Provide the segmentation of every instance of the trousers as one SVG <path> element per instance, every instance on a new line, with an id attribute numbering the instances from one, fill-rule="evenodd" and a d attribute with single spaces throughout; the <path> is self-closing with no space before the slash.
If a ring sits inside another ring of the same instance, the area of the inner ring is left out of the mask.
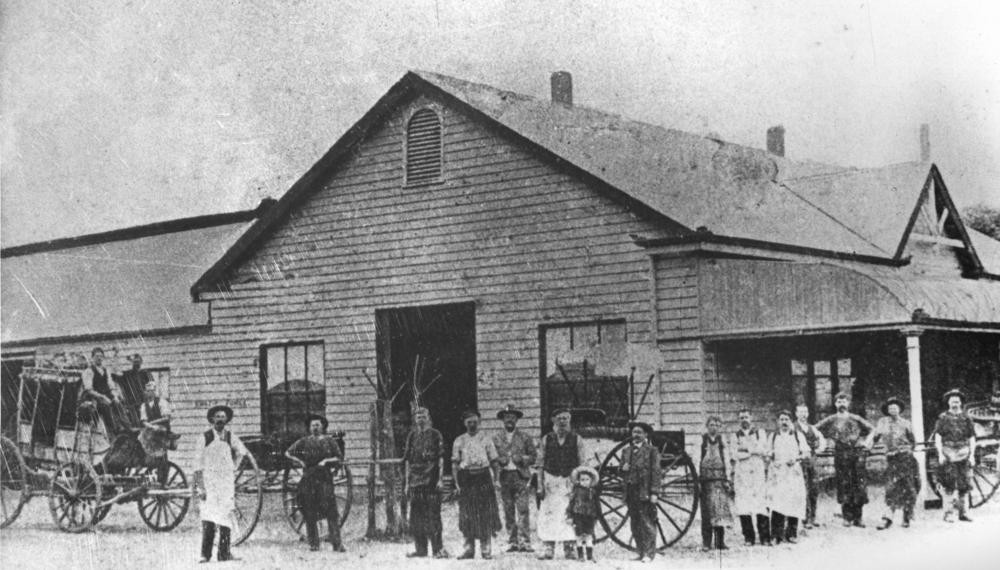
<path id="1" fill-rule="evenodd" d="M 501 488 L 500 493 L 503 506 L 505 527 L 508 533 L 510 545 L 523 546 L 529 546 L 531 541 L 529 533 L 529 491 L 527 483 L 516 470 L 503 470 L 500 475 Z"/>
<path id="2" fill-rule="evenodd" d="M 210 560 L 212 555 L 213 545 L 216 533 L 216 527 L 218 526 L 219 533 L 218 560 L 223 562 L 232 558 L 230 547 L 231 535 L 231 531 L 229 527 L 218 525 L 209 521 L 202 521 L 202 535 L 201 556 L 203 559 Z"/>

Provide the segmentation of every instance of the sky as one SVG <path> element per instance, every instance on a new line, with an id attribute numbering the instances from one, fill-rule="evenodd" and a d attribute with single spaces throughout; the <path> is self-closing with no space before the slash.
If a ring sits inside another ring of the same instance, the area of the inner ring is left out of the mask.
<path id="1" fill-rule="evenodd" d="M 0 0 L 0 241 L 6 246 L 190 216 L 252 208 L 265 196 L 280 197 L 408 68 L 432 71 L 546 98 L 550 72 L 567 69 L 574 76 L 574 102 L 647 122 L 762 148 L 769 125 L 786 126 L 786 157 L 867 168 L 919 158 L 919 124 L 929 123 L 932 154 L 960 208 L 983 202 L 1000 208 L 1000 40 L 995 39 L 1000 2 L 825 2 L 736 0 L 619 2 L 571 0 L 254 0 L 209 2 L 185 0 Z"/>

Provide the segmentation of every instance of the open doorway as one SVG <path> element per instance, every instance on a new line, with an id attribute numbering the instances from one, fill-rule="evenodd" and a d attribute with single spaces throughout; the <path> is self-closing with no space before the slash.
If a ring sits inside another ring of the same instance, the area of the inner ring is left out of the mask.
<path id="1" fill-rule="evenodd" d="M 405 435 L 411 424 L 411 405 L 417 400 L 430 410 L 435 428 L 441 432 L 444 439 L 446 452 L 450 458 L 451 445 L 455 438 L 464 431 L 460 417 L 464 410 L 475 409 L 477 404 L 476 383 L 475 303 L 463 303 L 376 310 L 376 335 L 379 382 L 389 382 L 389 394 L 399 394 L 393 401 L 394 431 L 400 452 L 405 442 Z"/>

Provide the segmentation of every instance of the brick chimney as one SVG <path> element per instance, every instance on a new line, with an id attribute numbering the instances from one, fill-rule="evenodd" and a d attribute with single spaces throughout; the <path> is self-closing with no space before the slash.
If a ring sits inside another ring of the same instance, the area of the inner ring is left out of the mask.
<path id="1" fill-rule="evenodd" d="M 768 152 L 778 156 L 784 157 L 785 153 L 785 127 L 778 125 L 769 128 L 767 131 L 766 142 Z"/>
<path id="2" fill-rule="evenodd" d="M 573 105 L 572 75 L 566 71 L 558 71 L 551 74 L 551 98 L 553 103 L 558 103 L 570 107 Z"/>
<path id="3" fill-rule="evenodd" d="M 930 138 L 929 131 L 929 125 L 925 123 L 920 125 L 920 162 L 929 162 L 931 158 Z"/>

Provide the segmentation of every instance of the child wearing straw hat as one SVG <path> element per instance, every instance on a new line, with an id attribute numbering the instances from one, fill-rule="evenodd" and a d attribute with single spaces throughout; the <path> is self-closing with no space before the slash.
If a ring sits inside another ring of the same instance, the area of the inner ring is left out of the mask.
<path id="1" fill-rule="evenodd" d="M 595 524 L 598 515 L 597 494 L 596 486 L 598 479 L 598 474 L 593 468 L 586 466 L 578 466 L 571 473 L 570 478 L 573 488 L 567 513 L 572 523 L 576 536 L 577 559 L 581 561 L 586 560 L 592 562 L 596 562 L 593 555 L 593 541 Z"/>

